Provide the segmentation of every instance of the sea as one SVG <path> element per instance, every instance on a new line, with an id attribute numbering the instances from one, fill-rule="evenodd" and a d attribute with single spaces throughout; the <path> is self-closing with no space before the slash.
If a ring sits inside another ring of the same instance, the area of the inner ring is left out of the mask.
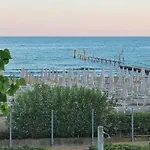
<path id="1" fill-rule="evenodd" d="M 16 76 L 19 75 L 20 69 L 24 68 L 36 74 L 40 72 L 42 68 L 43 69 L 52 69 L 57 70 L 61 73 L 64 68 L 67 70 L 71 69 L 76 70 L 81 70 L 89 68 L 91 69 L 96 68 L 97 72 L 103 68 L 108 72 L 110 65 L 105 63 L 90 61 L 86 60 L 86 61 L 79 59 L 79 57 L 75 58 L 73 57 L 75 48 L 78 55 L 82 53 L 84 48 L 86 49 L 86 56 L 92 56 L 109 59 L 113 59 L 118 60 L 121 53 L 122 53 L 121 57 L 124 57 L 124 65 L 147 67 L 145 68 L 150 68 L 150 37 L 0 37 L 0 49 L 8 48 L 11 53 L 12 59 L 8 65 L 6 65 L 4 74 Z M 114 72 L 118 67 L 114 66 Z"/>

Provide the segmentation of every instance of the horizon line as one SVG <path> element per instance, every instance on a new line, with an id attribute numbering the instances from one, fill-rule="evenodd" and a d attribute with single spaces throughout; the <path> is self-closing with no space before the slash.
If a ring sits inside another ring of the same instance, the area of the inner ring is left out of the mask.
<path id="1" fill-rule="evenodd" d="M 117 36 L 112 36 L 114 35 L 107 36 L 103 35 L 105 36 L 92 36 L 88 35 L 90 36 L 83 36 L 85 35 L 80 36 L 82 35 L 76 36 L 54 36 L 40 35 L 15 35 L 17 36 L 12 35 L 8 36 L 9 35 L 3 35 L 5 36 L 0 36 L 1 37 L 55 37 L 53 38 L 57 37 L 55 38 L 60 37 L 60 38 L 63 37 L 86 37 L 84 38 L 89 37 L 150 37 L 150 34 L 149 36 L 145 35 L 146 36 L 142 35 L 143 36 L 139 35 L 131 35 L 125 36 L 127 35 Z"/>

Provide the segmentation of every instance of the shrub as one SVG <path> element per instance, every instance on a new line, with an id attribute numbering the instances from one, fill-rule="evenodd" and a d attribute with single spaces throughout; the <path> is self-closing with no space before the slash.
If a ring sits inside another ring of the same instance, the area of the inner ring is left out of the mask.
<path id="1" fill-rule="evenodd" d="M 110 117 L 107 119 L 107 123 L 106 125 L 110 135 L 116 135 L 120 134 L 125 135 L 129 135 L 131 132 L 131 113 L 126 113 L 128 114 L 122 113 L 113 113 L 107 117 Z M 134 114 L 134 130 L 136 135 L 150 135 L 150 128 L 149 124 L 150 120 L 150 112 L 137 112 L 135 113 Z"/>
<path id="2" fill-rule="evenodd" d="M 22 147 L 7 148 L 0 148 L 0 150 L 47 150 L 47 148 L 41 147 L 37 148 L 33 147 L 24 146 Z"/>
<path id="3" fill-rule="evenodd" d="M 75 87 L 77 86 L 71 88 L 67 87 L 61 87 L 59 86 L 51 87 L 47 85 L 44 84 L 40 85 L 36 85 L 33 91 L 29 91 L 18 97 L 14 103 L 13 110 L 14 108 L 13 117 L 13 137 L 20 138 L 45 138 L 50 136 L 50 111 L 54 109 L 54 137 L 87 137 L 91 136 L 91 112 L 93 107 L 95 111 L 95 120 L 96 122 L 95 127 L 95 131 L 97 134 L 97 126 L 100 124 L 105 126 L 106 120 L 112 109 L 112 105 L 107 101 L 107 93 L 102 93 L 98 90 L 93 89 L 89 89 L 82 87 Z"/>
<path id="4" fill-rule="evenodd" d="M 140 146 L 136 145 L 122 144 L 124 145 L 118 144 L 105 144 L 104 146 L 104 150 L 149 150 L 150 148 L 149 144 L 148 146 Z M 90 145 L 89 150 L 97 150 L 99 149 L 95 146 L 91 146 Z"/>

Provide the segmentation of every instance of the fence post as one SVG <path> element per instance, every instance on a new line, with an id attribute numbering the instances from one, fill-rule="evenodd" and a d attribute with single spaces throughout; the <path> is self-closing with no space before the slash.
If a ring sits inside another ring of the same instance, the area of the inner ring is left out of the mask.
<path id="1" fill-rule="evenodd" d="M 104 150 L 103 141 L 103 126 L 98 126 L 98 150 Z"/>
<path id="2" fill-rule="evenodd" d="M 10 107 L 9 120 L 9 125 L 10 123 L 9 128 L 9 146 L 11 149 L 12 145 L 12 114 L 11 105 Z"/>
<path id="3" fill-rule="evenodd" d="M 94 109 L 92 109 L 92 145 L 94 145 Z"/>
<path id="4" fill-rule="evenodd" d="M 53 124 L 54 126 L 53 121 L 53 110 L 51 110 L 51 146 L 55 145 L 54 144 L 53 133 Z"/>
<path id="5" fill-rule="evenodd" d="M 131 140 L 133 144 L 134 142 L 134 111 L 132 107 L 132 109 L 131 122 L 131 129 L 132 131 L 131 136 Z"/>

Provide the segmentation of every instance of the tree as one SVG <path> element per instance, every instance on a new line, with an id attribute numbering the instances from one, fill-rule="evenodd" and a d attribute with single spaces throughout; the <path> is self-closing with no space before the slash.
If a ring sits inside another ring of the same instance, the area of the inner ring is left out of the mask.
<path id="1" fill-rule="evenodd" d="M 25 85 L 25 80 L 22 78 L 17 79 L 12 77 L 7 77 L 2 74 L 0 74 L 0 112 L 1 112 L 5 115 L 7 115 L 9 113 L 9 109 L 7 101 L 7 97 L 9 96 L 13 96 L 19 88 L 20 85 Z M 12 59 L 10 52 L 8 49 L 3 49 L 5 50 L 0 50 L 0 72 L 3 72 L 5 69 L 5 65 L 9 63 L 10 59 Z"/>

